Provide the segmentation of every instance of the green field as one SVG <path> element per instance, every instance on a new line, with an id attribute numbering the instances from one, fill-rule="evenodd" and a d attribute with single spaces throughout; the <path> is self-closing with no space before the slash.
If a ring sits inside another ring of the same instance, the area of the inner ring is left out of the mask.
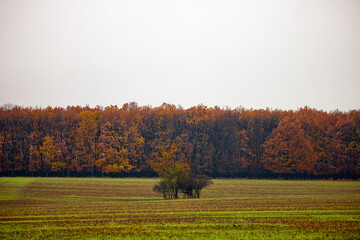
<path id="1" fill-rule="evenodd" d="M 295 181 L 273 180 L 214 180 L 214 184 L 204 190 L 200 199 L 187 199 L 165 200 L 151 190 L 157 179 L 131 179 L 89 178 L 0 178 L 0 239 L 82 239 L 86 238 L 99 239 L 295 239 L 360 239 L 360 182 L 342 181 Z"/>

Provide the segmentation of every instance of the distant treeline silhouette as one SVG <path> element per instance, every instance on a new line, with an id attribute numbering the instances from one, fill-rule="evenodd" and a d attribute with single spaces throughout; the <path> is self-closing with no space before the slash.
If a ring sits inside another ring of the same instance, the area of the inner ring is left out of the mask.
<path id="1" fill-rule="evenodd" d="M 214 107 L 210 108 L 202 105 L 186 109 L 165 103 L 159 107 L 139 106 L 134 102 L 124 104 L 120 109 L 116 106 L 103 107 L 75 106 L 64 108 L 57 107 L 37 108 L 4 105 L 0 111 L 0 175 L 5 176 L 120 176 L 153 177 L 158 175 L 152 168 L 151 162 L 155 162 L 159 159 L 164 159 L 171 154 L 172 160 L 185 162 L 189 165 L 191 173 L 195 175 L 202 174 L 212 177 L 285 178 L 337 178 L 358 179 L 360 174 L 360 110 L 345 112 L 326 112 L 306 107 L 294 111 L 272 110 L 258 110 L 239 108 L 233 109 Z"/>

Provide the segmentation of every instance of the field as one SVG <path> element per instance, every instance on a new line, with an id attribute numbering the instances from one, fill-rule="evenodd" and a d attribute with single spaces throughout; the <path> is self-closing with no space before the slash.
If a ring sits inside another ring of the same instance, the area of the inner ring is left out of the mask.
<path id="1" fill-rule="evenodd" d="M 295 181 L 273 180 L 214 180 L 214 184 L 204 190 L 200 199 L 187 199 L 165 200 L 152 191 L 152 187 L 159 179 L 70 178 L 0 178 L 0 239 L 82 239 L 86 238 L 99 239 L 295 239 L 360 239 L 360 182 L 350 181 Z"/>

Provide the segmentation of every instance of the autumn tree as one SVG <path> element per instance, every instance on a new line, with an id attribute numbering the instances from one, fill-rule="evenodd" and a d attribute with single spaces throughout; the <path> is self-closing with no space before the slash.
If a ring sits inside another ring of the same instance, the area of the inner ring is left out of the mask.
<path id="1" fill-rule="evenodd" d="M 304 176 L 304 174 L 308 174 L 312 173 L 315 162 L 314 159 L 313 148 L 310 141 L 306 138 L 303 130 L 289 119 L 284 119 L 263 146 L 265 150 L 262 160 L 265 169 L 271 172 L 285 177 L 297 175 Z"/>
<path id="2" fill-rule="evenodd" d="M 28 169 L 31 174 L 33 174 L 41 171 L 42 170 L 42 166 L 41 155 L 38 149 L 37 150 L 37 146 L 32 146 L 30 147 L 29 156 L 29 169 Z"/>
<path id="3" fill-rule="evenodd" d="M 98 112 L 84 111 L 80 113 L 81 121 L 77 130 L 78 130 L 77 149 L 78 149 L 77 154 L 77 159 L 80 165 L 85 172 L 90 172 L 92 177 L 94 176 L 94 172 L 96 153 L 96 146 L 97 134 L 99 130 L 98 127 Z"/>
<path id="4" fill-rule="evenodd" d="M 239 122 L 240 128 L 246 130 L 246 135 L 248 139 L 248 151 L 247 151 L 249 160 L 248 163 L 248 167 L 246 170 L 248 176 L 256 177 L 264 175 L 264 168 L 262 159 L 265 149 L 263 145 L 269 136 L 277 127 L 281 117 L 282 113 L 278 111 L 271 111 L 268 109 L 264 110 L 245 110 L 239 117 Z"/>
<path id="5" fill-rule="evenodd" d="M 40 148 L 40 152 L 43 158 L 43 162 L 45 171 L 47 176 L 48 176 L 50 170 L 52 170 L 52 166 L 55 162 L 57 154 L 57 151 L 55 147 L 53 138 L 49 136 L 46 136 L 44 139 L 42 146 Z"/>
<path id="6" fill-rule="evenodd" d="M 360 141 L 359 133 L 359 129 L 356 128 L 355 122 L 350 119 L 346 117 L 347 118 L 340 118 L 335 127 L 336 151 L 336 156 L 339 160 L 337 168 L 339 178 L 340 177 L 351 178 L 355 179 L 359 177 L 360 171 L 360 165 L 359 161 L 360 157 L 359 145 Z"/>
<path id="7" fill-rule="evenodd" d="M 127 131 L 115 120 L 114 123 L 107 122 L 101 127 L 100 146 L 99 159 L 95 163 L 102 173 L 108 173 L 117 175 L 118 173 L 125 172 L 129 172 L 136 167 L 130 163 L 129 156 L 129 151 L 132 151 L 132 149 L 128 147 L 128 134 L 124 133 Z"/>
<path id="8" fill-rule="evenodd" d="M 237 112 L 225 111 L 217 120 L 215 123 L 215 132 L 214 143 L 217 147 L 217 150 L 215 154 L 216 162 L 216 171 L 221 174 L 234 177 L 239 176 L 244 176 L 247 169 L 250 163 L 251 159 L 250 149 L 248 145 L 249 139 L 246 134 L 246 130 L 241 128 L 238 122 L 239 114 L 241 113 Z"/>
<path id="9" fill-rule="evenodd" d="M 2 134 L 0 134 L 0 173 L 3 173 L 4 172 L 5 158 L 3 151 L 4 138 Z"/>
<path id="10" fill-rule="evenodd" d="M 168 151 L 163 149 L 161 157 L 157 159 L 153 159 L 151 163 L 154 170 L 158 173 L 161 178 L 160 186 L 167 186 L 168 190 L 167 197 L 170 198 L 178 198 L 178 194 L 180 189 L 180 186 L 190 169 L 185 158 L 184 159 L 184 154 L 179 151 L 175 143 L 173 143 Z M 158 188 L 156 185 L 154 189 Z"/>
<path id="11" fill-rule="evenodd" d="M 184 132 L 182 139 L 187 141 L 188 155 L 190 160 L 189 164 L 191 168 L 192 174 L 209 174 L 214 175 L 216 170 L 214 160 L 215 156 L 214 137 L 215 133 L 214 133 L 216 117 L 216 110 L 209 109 L 203 105 L 199 105 L 189 109 L 185 112 L 186 116 L 185 134 Z"/>
<path id="12" fill-rule="evenodd" d="M 190 168 L 186 160 L 185 155 L 179 148 L 182 143 L 178 137 L 174 143 L 170 146 L 170 151 L 163 151 L 161 159 L 156 159 L 152 161 L 152 166 L 154 170 L 158 172 L 161 178 L 160 182 L 154 186 L 153 190 L 157 192 L 162 193 L 165 198 L 178 198 L 179 191 L 183 192 L 185 196 L 190 197 L 194 197 L 199 198 L 202 189 L 212 183 L 210 178 L 206 176 L 200 175 L 195 175 L 190 173 Z"/>
<path id="13" fill-rule="evenodd" d="M 129 164 L 129 160 L 127 157 L 127 151 L 123 148 L 119 153 L 116 149 L 112 148 L 110 148 L 106 150 L 106 151 L 103 155 L 103 157 L 96 161 L 96 165 L 100 168 L 102 172 L 108 173 L 115 174 L 115 175 L 122 172 L 128 172 L 132 170 L 135 167 Z"/>

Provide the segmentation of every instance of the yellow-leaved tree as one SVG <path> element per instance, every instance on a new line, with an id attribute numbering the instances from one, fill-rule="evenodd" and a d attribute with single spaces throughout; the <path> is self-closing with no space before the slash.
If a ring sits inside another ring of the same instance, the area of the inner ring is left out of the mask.
<path id="1" fill-rule="evenodd" d="M 155 185 L 154 190 L 163 193 L 165 198 L 178 198 L 178 194 L 181 186 L 190 170 L 190 168 L 186 160 L 184 153 L 178 150 L 176 143 L 173 143 L 168 151 L 165 150 L 163 146 L 161 149 L 161 156 L 152 160 L 151 163 L 152 169 L 157 172 L 162 179 L 159 185 Z"/>
<path id="2" fill-rule="evenodd" d="M 66 167 L 66 163 L 57 160 L 57 151 L 53 138 L 49 136 L 45 136 L 44 139 L 42 146 L 40 146 L 40 152 L 43 158 L 44 166 L 47 176 L 49 173 L 49 171 L 56 172 L 63 171 Z"/>
<path id="3" fill-rule="evenodd" d="M 127 150 L 123 149 L 119 151 L 111 147 L 110 148 L 106 150 L 103 157 L 96 161 L 96 166 L 101 169 L 102 172 L 111 173 L 115 173 L 128 172 L 130 171 L 135 167 L 129 164 L 129 160 L 127 156 Z"/>

